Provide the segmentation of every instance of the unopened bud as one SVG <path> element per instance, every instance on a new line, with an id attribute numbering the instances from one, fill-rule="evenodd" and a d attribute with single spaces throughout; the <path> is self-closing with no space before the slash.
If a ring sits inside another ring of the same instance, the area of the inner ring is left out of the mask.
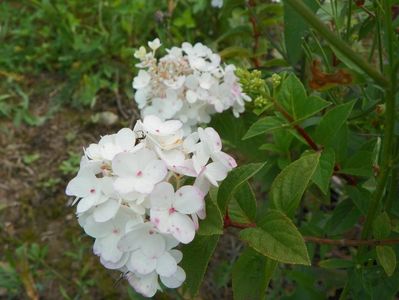
<path id="1" fill-rule="evenodd" d="M 271 76 L 271 78 L 273 87 L 275 87 L 275 88 L 279 86 L 281 83 L 281 76 L 275 73 Z"/>

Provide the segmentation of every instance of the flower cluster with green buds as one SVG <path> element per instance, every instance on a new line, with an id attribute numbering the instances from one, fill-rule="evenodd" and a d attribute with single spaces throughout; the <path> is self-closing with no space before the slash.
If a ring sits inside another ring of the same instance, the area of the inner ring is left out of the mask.
<path id="1" fill-rule="evenodd" d="M 258 115 L 265 111 L 269 106 L 269 102 L 268 97 L 270 94 L 268 87 L 265 81 L 262 77 L 262 73 L 258 70 L 251 71 L 244 69 L 237 69 L 235 73 L 239 79 L 243 91 L 253 99 L 256 99 L 252 103 L 252 109 L 254 113 Z"/>

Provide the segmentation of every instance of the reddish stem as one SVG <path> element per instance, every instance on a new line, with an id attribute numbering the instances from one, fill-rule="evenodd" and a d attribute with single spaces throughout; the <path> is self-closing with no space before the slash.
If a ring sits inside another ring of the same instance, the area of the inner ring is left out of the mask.
<path id="1" fill-rule="evenodd" d="M 354 246 L 352 247 L 361 246 L 371 246 L 386 245 L 390 245 L 399 244 L 399 239 L 371 240 L 356 240 L 340 239 L 338 240 L 318 237 L 310 236 L 303 236 L 304 240 L 307 242 L 311 242 L 317 244 L 322 244 L 336 246 L 347 246 L 345 247 Z M 240 223 L 232 221 L 227 215 L 224 220 L 224 228 L 232 227 L 241 229 L 250 228 L 255 228 L 257 224 L 253 223 Z"/>
<path id="2" fill-rule="evenodd" d="M 249 20 L 252 26 L 253 36 L 253 54 L 252 61 L 255 68 L 259 68 L 261 65 L 259 58 L 258 59 L 257 54 L 259 47 L 259 41 L 260 33 L 257 24 L 257 20 L 255 15 L 253 12 L 256 7 L 256 0 L 250 0 L 248 1 L 249 15 Z"/>
<path id="3" fill-rule="evenodd" d="M 304 129 L 297 124 L 292 124 L 293 128 L 300 134 L 309 146 L 309 147 L 315 151 L 321 151 L 323 147 L 319 147 L 315 142 L 308 134 Z M 340 169 L 339 165 L 335 164 L 334 169 L 334 174 L 339 176 L 346 180 L 350 185 L 355 186 L 357 185 L 357 182 L 355 178 L 347 174 L 337 173 Z M 289 123 L 294 123 L 295 121 L 293 117 L 276 101 L 273 101 L 277 110 L 283 114 L 283 115 Z"/>

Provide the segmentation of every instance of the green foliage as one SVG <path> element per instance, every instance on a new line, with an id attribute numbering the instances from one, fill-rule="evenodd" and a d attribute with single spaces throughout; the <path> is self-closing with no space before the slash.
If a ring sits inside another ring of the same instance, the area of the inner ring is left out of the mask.
<path id="1" fill-rule="evenodd" d="M 210 259 L 215 249 L 219 239 L 219 235 L 203 236 L 199 235 L 195 237 L 194 241 L 187 245 L 182 248 L 183 255 L 183 259 L 181 264 L 183 268 L 186 272 L 187 277 L 183 287 L 192 297 L 197 294 L 201 283 L 203 279 Z"/>
<path id="2" fill-rule="evenodd" d="M 292 163 L 282 170 L 282 171 L 276 178 L 271 187 L 270 194 L 272 207 L 280 210 L 290 216 L 292 216 L 299 205 L 301 199 L 318 165 L 320 156 L 320 153 L 315 153 L 313 154 L 305 155 Z"/>
<path id="3" fill-rule="evenodd" d="M 289 74 L 283 81 L 281 85 L 277 94 L 276 100 L 291 117 L 293 121 L 300 121 L 310 117 L 330 105 L 330 103 L 316 96 L 308 96 L 305 89 L 303 85 L 297 77 L 293 74 Z"/>
<path id="4" fill-rule="evenodd" d="M 392 276 L 395 270 L 396 266 L 396 256 L 395 252 L 393 248 L 389 246 L 377 246 L 376 248 L 378 263 L 383 267 L 385 271 L 388 276 Z"/>
<path id="5" fill-rule="evenodd" d="M 250 248 L 246 248 L 241 254 L 237 261 L 234 263 L 232 277 L 233 290 L 234 299 L 239 300 L 252 300 L 265 299 L 265 292 L 273 273 L 277 265 L 277 262 L 259 254 Z"/>
<path id="6" fill-rule="evenodd" d="M 262 219 L 257 222 L 257 228 L 249 228 L 241 231 L 240 238 L 247 242 L 253 248 L 260 253 L 274 260 L 284 263 L 299 264 L 310 265 L 310 261 L 305 243 L 299 231 L 290 219 L 285 215 L 283 213 L 276 210 L 270 210 L 262 216 Z"/>

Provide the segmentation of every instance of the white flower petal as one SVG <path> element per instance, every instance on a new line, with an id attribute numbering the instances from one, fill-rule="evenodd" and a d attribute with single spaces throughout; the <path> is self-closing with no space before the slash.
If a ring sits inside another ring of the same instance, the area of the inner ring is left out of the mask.
<path id="1" fill-rule="evenodd" d="M 190 243 L 194 238 L 195 234 L 195 227 L 193 221 L 186 215 L 176 212 L 172 214 L 171 214 L 169 218 L 169 226 L 171 234 L 179 241 L 184 244 Z"/>
<path id="2" fill-rule="evenodd" d="M 185 214 L 191 214 L 195 213 L 200 210 L 204 207 L 204 195 L 200 189 L 194 186 L 187 185 L 182 187 L 176 191 L 173 203 L 173 207 L 179 212 Z"/>
<path id="3" fill-rule="evenodd" d="M 167 287 L 170 288 L 176 288 L 180 287 L 185 280 L 186 278 L 186 274 L 184 270 L 179 266 L 177 266 L 177 270 L 176 271 L 172 276 L 168 277 L 160 276 L 160 279 L 163 284 Z"/>
<path id="4" fill-rule="evenodd" d="M 156 262 L 156 271 L 159 275 L 167 277 L 169 277 L 175 273 L 177 269 L 177 263 L 173 256 L 169 253 L 168 252 L 164 252 L 164 254 L 159 257 Z"/>
<path id="5" fill-rule="evenodd" d="M 150 258 L 156 258 L 161 256 L 165 251 L 166 244 L 164 239 L 161 234 L 160 234 L 153 232 L 153 233 L 146 236 L 146 238 L 141 241 L 141 249 L 144 255 L 145 255 Z"/>
<path id="6" fill-rule="evenodd" d="M 151 204 L 151 209 L 158 210 L 167 210 L 172 207 L 172 203 L 174 196 L 174 189 L 172 185 L 170 183 L 166 182 L 162 182 L 158 184 L 157 184 L 150 196 Z"/>
<path id="7" fill-rule="evenodd" d="M 109 200 L 95 207 L 93 211 L 93 216 L 95 221 L 98 222 L 104 222 L 109 220 L 115 216 L 120 206 L 120 201 L 119 201 L 115 199 L 109 199 Z"/>
<path id="8" fill-rule="evenodd" d="M 154 271 L 156 267 L 157 263 L 157 259 L 155 258 L 149 258 L 143 254 L 141 250 L 135 250 L 131 255 L 129 260 L 126 265 L 129 271 L 136 273 L 143 274 L 141 275 L 146 275 Z"/>

